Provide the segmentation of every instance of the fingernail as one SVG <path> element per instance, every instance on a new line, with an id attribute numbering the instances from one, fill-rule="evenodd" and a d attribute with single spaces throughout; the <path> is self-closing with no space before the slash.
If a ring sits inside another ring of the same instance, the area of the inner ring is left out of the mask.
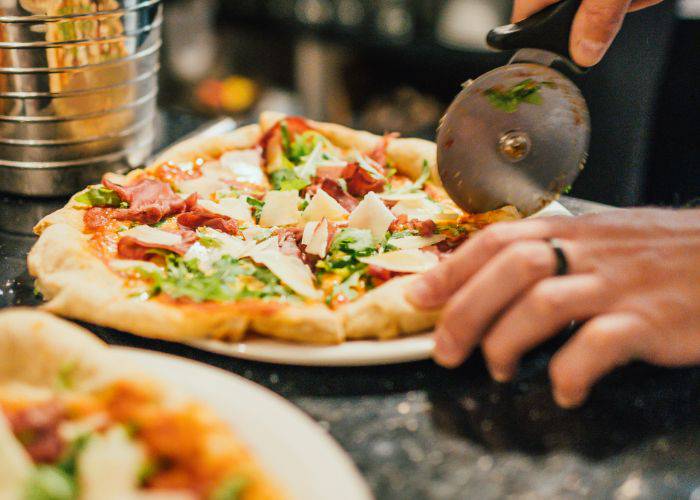
<path id="1" fill-rule="evenodd" d="M 571 409 L 580 406 L 583 399 L 582 397 L 574 397 L 565 394 L 557 389 L 553 389 L 553 395 L 554 399 L 557 405 L 565 409 Z"/>
<path id="2" fill-rule="evenodd" d="M 606 45 L 603 43 L 598 41 L 587 39 L 581 39 L 578 43 L 578 62 L 583 65 L 587 66 L 591 66 L 598 63 L 602 58 L 606 49 Z"/>
<path id="3" fill-rule="evenodd" d="M 433 354 L 435 361 L 439 364 L 448 368 L 452 368 L 460 365 L 463 360 L 463 356 L 459 347 L 451 333 L 445 329 L 437 329 L 434 335 L 435 341 L 435 348 Z"/>
<path id="4" fill-rule="evenodd" d="M 497 382 L 502 383 L 507 382 L 511 380 L 511 373 L 508 369 L 500 367 L 490 366 L 489 364 L 488 368 L 492 378 Z"/>
<path id="5" fill-rule="evenodd" d="M 406 299 L 412 304 L 417 307 L 425 307 L 429 304 L 429 300 L 432 293 L 432 288 L 424 280 L 420 279 L 414 282 L 408 290 L 406 294 Z"/>

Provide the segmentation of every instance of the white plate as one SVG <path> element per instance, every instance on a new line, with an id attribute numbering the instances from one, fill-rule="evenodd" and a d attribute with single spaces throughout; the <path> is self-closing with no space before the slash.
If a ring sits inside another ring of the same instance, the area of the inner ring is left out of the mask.
<path id="1" fill-rule="evenodd" d="M 264 362 L 308 366 L 364 366 L 388 364 L 422 360 L 430 358 L 434 345 L 430 334 L 421 334 L 392 340 L 382 341 L 373 340 L 363 341 L 348 341 L 340 345 L 322 346 L 300 344 L 259 337 L 253 337 L 240 342 L 225 342 L 213 340 L 207 340 L 191 342 L 190 345 L 204 350 L 238 358 Z M 532 217 L 543 217 L 560 215 L 569 216 L 572 214 L 559 202 L 553 202 Z"/>
<path id="2" fill-rule="evenodd" d="M 246 443 L 261 465 L 290 497 L 297 500 L 370 500 L 372 496 L 366 484 L 350 459 L 328 433 L 315 423 L 300 410 L 276 394 L 243 378 L 218 369 L 183 358 L 136 349 L 119 347 L 113 349 L 127 361 L 135 364 L 145 372 L 195 397 L 210 406 L 218 415 L 232 426 L 237 436 Z"/>

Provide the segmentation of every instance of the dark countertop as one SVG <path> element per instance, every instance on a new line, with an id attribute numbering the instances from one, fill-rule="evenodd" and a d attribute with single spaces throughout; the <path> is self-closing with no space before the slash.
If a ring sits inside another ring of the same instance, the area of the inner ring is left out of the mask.
<path id="1" fill-rule="evenodd" d="M 181 355 L 231 371 L 272 389 L 303 409 L 331 433 L 356 462 L 378 499 L 529 498 L 672 498 L 700 500 L 700 368 L 669 370 L 637 364 L 616 371 L 596 387 L 588 403 L 576 411 L 557 409 L 550 396 L 546 372 L 549 356 L 567 338 L 567 333 L 527 356 L 516 382 L 505 385 L 490 381 L 479 353 L 458 370 L 446 371 L 429 361 L 369 368 L 308 368 L 273 365 L 238 360 L 163 341 L 145 339 L 90 325 L 91 330 L 108 342 L 145 348 Z M 32 200 L 4 197 L 0 198 L 0 306 L 39 304 L 26 269 L 25 256 L 35 239 L 29 231 L 38 217 L 62 205 L 62 200 Z M 194 129 L 201 121 L 188 115 L 165 113 L 161 125 L 164 144 Z M 562 202 L 576 214 L 602 210 L 603 206 L 568 198 Z"/>

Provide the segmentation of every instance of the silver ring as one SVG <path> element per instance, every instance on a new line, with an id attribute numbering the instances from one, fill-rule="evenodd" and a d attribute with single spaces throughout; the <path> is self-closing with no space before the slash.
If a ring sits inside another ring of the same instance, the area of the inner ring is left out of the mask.
<path id="1" fill-rule="evenodd" d="M 546 240 L 552 249 L 555 255 L 556 263 L 555 276 L 563 276 L 569 273 L 569 265 L 568 260 L 559 240 L 553 238 Z"/>

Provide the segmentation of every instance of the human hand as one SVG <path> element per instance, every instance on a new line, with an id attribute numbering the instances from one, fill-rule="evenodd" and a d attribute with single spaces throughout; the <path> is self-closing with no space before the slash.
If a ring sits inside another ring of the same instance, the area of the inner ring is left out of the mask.
<path id="1" fill-rule="evenodd" d="M 448 368 L 460 365 L 479 343 L 493 379 L 507 382 L 516 372 L 520 358 L 535 346 L 552 337 L 574 320 L 585 323 L 552 358 L 549 368 L 555 400 L 563 407 L 576 407 L 585 400 L 593 384 L 606 373 L 633 360 L 640 360 L 663 366 L 679 366 L 700 363 L 700 210 L 630 209 L 577 217 L 553 217 L 495 224 L 477 233 L 451 256 L 417 281 L 407 293 L 407 299 L 417 307 L 429 309 L 443 308 L 435 333 L 435 360 Z M 554 276 L 557 262 L 553 249 L 546 240 L 555 237 L 565 252 L 570 271 L 564 276 Z"/>
<path id="2" fill-rule="evenodd" d="M 626 13 L 642 9 L 659 3 L 663 0 L 583 0 L 573 25 L 570 40 L 570 51 L 575 62 L 582 66 L 593 66 L 599 62 L 607 51 L 622 25 Z M 514 22 L 518 22 L 560 0 L 515 0 L 512 18 Z"/>

